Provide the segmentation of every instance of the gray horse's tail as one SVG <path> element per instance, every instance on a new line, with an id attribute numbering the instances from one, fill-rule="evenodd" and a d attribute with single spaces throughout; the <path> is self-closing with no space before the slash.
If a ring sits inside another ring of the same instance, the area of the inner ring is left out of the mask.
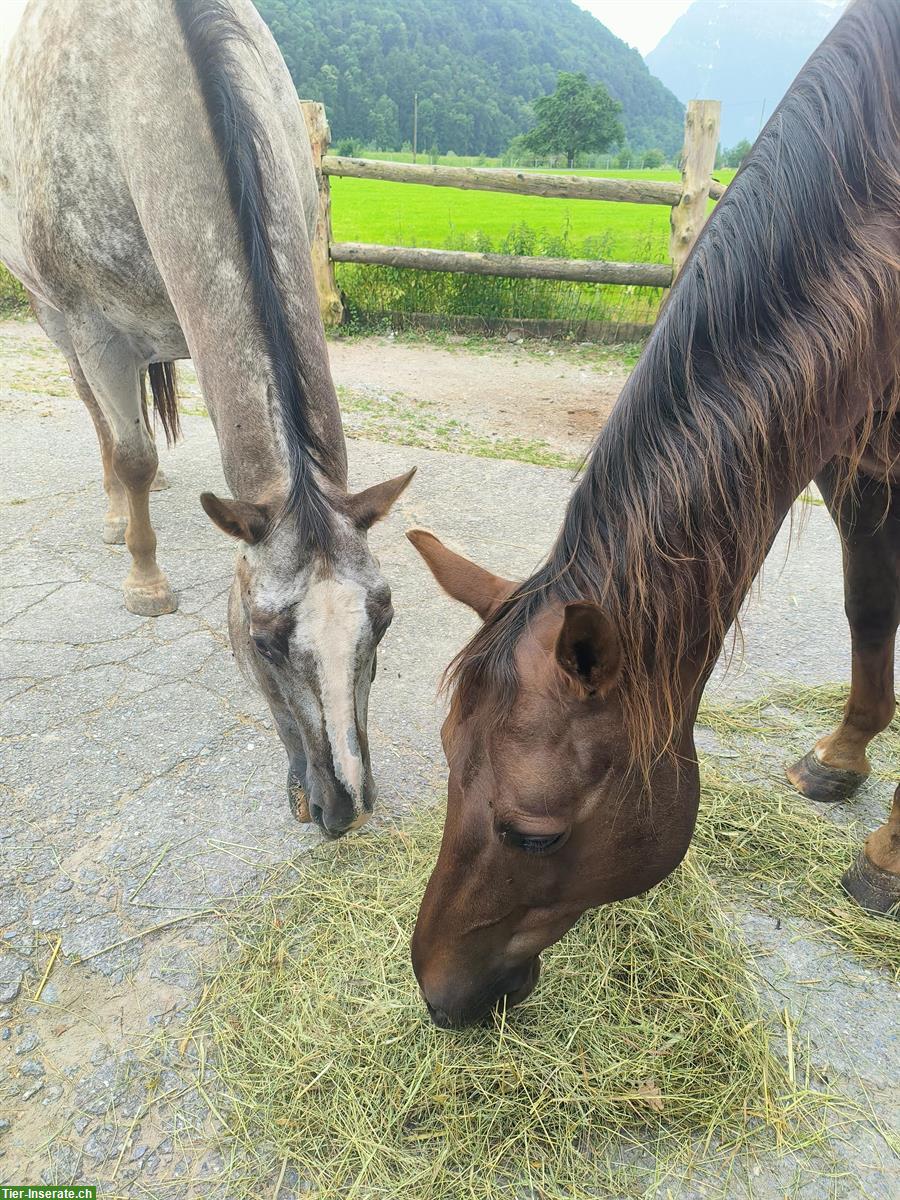
<path id="1" fill-rule="evenodd" d="M 159 418 L 165 433 L 167 445 L 171 446 L 180 435 L 180 418 L 178 403 L 175 368 L 174 362 L 155 362 L 149 364 L 148 373 L 155 413 Z M 146 377 L 142 374 L 141 382 L 142 388 L 142 403 L 146 412 Z"/>

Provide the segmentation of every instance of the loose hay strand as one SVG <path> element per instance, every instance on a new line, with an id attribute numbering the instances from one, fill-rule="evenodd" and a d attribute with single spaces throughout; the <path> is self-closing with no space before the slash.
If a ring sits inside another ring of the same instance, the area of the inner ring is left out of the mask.
<path id="1" fill-rule="evenodd" d="M 715 877 L 720 891 L 731 898 L 751 894 L 757 902 L 815 923 L 821 932 L 837 941 L 864 962 L 887 971 L 895 981 L 900 981 L 900 923 L 868 914 L 840 891 L 839 880 L 856 856 L 869 830 L 855 819 L 834 821 L 796 793 L 780 774 L 751 781 L 713 758 L 703 761 L 701 806 L 692 847 Z M 828 686 L 783 688 L 765 697 L 725 707 L 702 706 L 698 722 L 713 730 L 731 750 L 743 751 L 743 772 L 754 751 L 748 737 L 756 743 L 778 735 L 796 753 L 838 722 L 846 697 L 847 687 Z M 900 776 L 900 722 L 897 718 L 872 744 L 873 779 L 894 785 Z M 885 791 L 885 817 L 890 804 L 889 792 Z"/>

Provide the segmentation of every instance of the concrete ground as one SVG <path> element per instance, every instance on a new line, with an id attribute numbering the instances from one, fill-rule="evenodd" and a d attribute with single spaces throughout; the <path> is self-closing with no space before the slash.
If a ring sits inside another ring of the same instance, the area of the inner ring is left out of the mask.
<path id="1" fill-rule="evenodd" d="M 177 613 L 153 620 L 130 615 L 120 600 L 127 551 L 100 542 L 103 501 L 94 433 L 77 400 L 5 389 L 2 398 L 0 625 L 3 711 L 0 855 L 0 1182 L 99 1182 L 104 1197 L 222 1196 L 219 1153 L 190 1132 L 211 1127 L 206 1102 L 190 1089 L 159 1031 L 178 1032 L 199 1000 L 202 968 L 215 960 L 218 932 L 209 908 L 254 885 L 264 868 L 315 845 L 318 835 L 292 821 L 284 794 L 284 757 L 262 701 L 250 692 L 231 661 L 223 616 L 234 549 L 203 515 L 196 497 L 202 489 L 225 490 L 212 427 L 203 417 L 186 417 L 184 442 L 162 457 L 173 486 L 152 498 L 161 558 L 179 598 Z M 383 814 L 410 814 L 437 794 L 443 783 L 436 687 L 439 673 L 473 627 L 473 618 L 441 596 L 402 533 L 425 524 L 499 572 L 517 576 L 534 564 L 550 543 L 571 486 L 566 471 L 359 441 L 350 445 L 353 485 L 364 485 L 418 463 L 416 481 L 372 539 L 393 588 L 397 618 L 385 642 L 371 705 L 370 737 Z M 795 1174 L 796 1164 L 771 1161 L 735 1181 L 733 1195 L 895 1197 L 900 1166 L 875 1124 L 900 1134 L 896 1087 L 900 1072 L 900 998 L 888 980 L 798 924 L 747 909 L 740 919 L 780 1008 L 787 1003 L 833 1088 L 859 1100 L 863 1117 L 834 1136 L 834 1162 L 846 1173 L 838 1186 Z M 848 677 L 848 638 L 842 611 L 839 546 L 823 508 L 811 508 L 806 531 L 784 570 L 784 536 L 772 552 L 763 595 L 748 614 L 746 664 L 715 687 L 719 697 L 769 688 L 774 681 L 834 682 Z M 874 826 L 885 818 L 889 787 L 869 784 L 856 806 Z M 58 944 L 59 951 L 37 1003 L 32 1000 Z M 671 1195 L 703 1195 L 702 1179 Z"/>

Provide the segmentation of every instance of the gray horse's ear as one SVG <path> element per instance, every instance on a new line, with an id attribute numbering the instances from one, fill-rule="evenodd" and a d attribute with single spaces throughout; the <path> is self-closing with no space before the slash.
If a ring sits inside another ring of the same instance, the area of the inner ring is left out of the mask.
<path id="1" fill-rule="evenodd" d="M 612 622 L 598 605 L 592 602 L 566 603 L 555 649 L 557 663 L 580 692 L 603 697 L 613 688 L 621 671 L 622 653 L 618 634 Z"/>
<path id="2" fill-rule="evenodd" d="M 239 500 L 220 498 L 210 492 L 205 492 L 200 495 L 200 502 L 204 510 L 216 526 L 229 535 L 253 545 L 263 540 L 271 525 L 272 513 L 266 505 Z"/>
<path id="3" fill-rule="evenodd" d="M 386 516 L 392 506 L 411 481 L 416 471 L 414 466 L 409 472 L 394 478 L 372 486 L 358 493 L 349 495 L 347 499 L 347 514 L 359 530 L 367 530 L 376 522 Z"/>

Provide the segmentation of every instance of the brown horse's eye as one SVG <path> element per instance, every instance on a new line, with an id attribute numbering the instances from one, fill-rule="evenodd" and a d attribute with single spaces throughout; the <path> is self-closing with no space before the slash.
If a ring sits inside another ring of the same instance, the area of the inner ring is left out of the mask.
<path id="1" fill-rule="evenodd" d="M 566 837 L 565 831 L 558 834 L 541 836 L 523 834 L 513 829 L 505 829 L 501 831 L 501 839 L 519 849 L 531 854 L 545 854 L 558 847 L 562 844 Z"/>

